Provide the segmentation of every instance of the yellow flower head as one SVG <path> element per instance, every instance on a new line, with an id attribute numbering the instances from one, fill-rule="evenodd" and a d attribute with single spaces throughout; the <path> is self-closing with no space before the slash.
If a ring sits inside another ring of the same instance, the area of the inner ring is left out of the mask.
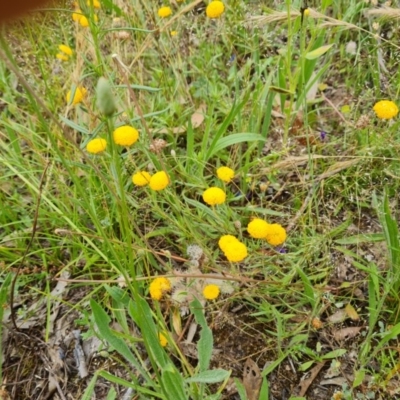
<path id="1" fill-rule="evenodd" d="M 219 240 L 218 244 L 221 250 L 223 251 L 227 248 L 232 244 L 239 243 L 239 240 L 235 237 L 232 235 L 223 235 Z"/>
<path id="2" fill-rule="evenodd" d="M 306 8 L 303 13 L 305 17 L 306 16 L 309 16 L 310 14 L 310 10 L 307 8 Z"/>
<path id="3" fill-rule="evenodd" d="M 165 171 L 160 171 L 156 173 L 151 177 L 149 185 L 152 190 L 158 191 L 162 190 L 168 186 L 169 182 L 169 178 Z"/>
<path id="4" fill-rule="evenodd" d="M 375 112 L 377 117 L 381 119 L 390 119 L 398 115 L 399 110 L 396 104 L 392 101 L 387 100 L 383 100 L 378 102 L 374 105 L 373 109 Z"/>
<path id="5" fill-rule="evenodd" d="M 230 262 L 239 262 L 246 258 L 248 254 L 246 245 L 243 243 L 239 241 L 231 243 L 225 247 L 224 253 L 227 258 Z"/>
<path id="6" fill-rule="evenodd" d="M 76 105 L 82 102 L 87 92 L 86 88 L 80 86 L 75 89 L 74 96 L 72 100 L 72 104 L 75 105 Z M 69 91 L 66 96 L 66 100 L 68 104 L 70 103 L 71 99 L 72 92 L 70 91 Z"/>
<path id="7" fill-rule="evenodd" d="M 101 7 L 101 5 L 99 1 L 97 0 L 93 0 L 93 7 L 97 9 L 100 9 Z M 88 0 L 87 3 L 87 4 L 90 8 L 91 4 L 91 0 Z"/>
<path id="8" fill-rule="evenodd" d="M 76 22 L 78 22 L 82 16 L 82 11 L 79 9 L 75 9 L 75 11 L 76 12 L 72 13 L 72 19 Z"/>
<path id="9" fill-rule="evenodd" d="M 66 55 L 62 53 L 58 53 L 56 56 L 56 58 L 62 61 L 68 61 L 69 59 L 70 58 Z"/>
<path id="10" fill-rule="evenodd" d="M 261 219 L 255 218 L 248 224 L 247 229 L 247 230 L 251 237 L 258 239 L 266 238 L 267 235 L 269 231 L 269 224 L 265 221 Z"/>
<path id="11" fill-rule="evenodd" d="M 105 139 L 100 138 L 96 138 L 91 140 L 87 143 L 86 149 L 89 153 L 93 154 L 97 154 L 102 152 L 106 149 L 107 145 L 107 143 Z"/>
<path id="12" fill-rule="evenodd" d="M 220 287 L 214 284 L 208 284 L 210 285 L 206 285 L 203 290 L 203 296 L 208 300 L 212 300 L 217 299 L 220 293 Z"/>
<path id="13" fill-rule="evenodd" d="M 159 339 L 160 344 L 162 347 L 166 347 L 168 343 L 168 341 L 166 337 L 163 333 L 159 333 L 158 337 Z"/>
<path id="14" fill-rule="evenodd" d="M 216 205 L 224 203 L 226 199 L 226 195 L 224 191 L 221 189 L 217 187 L 211 187 L 204 191 L 202 196 L 205 203 L 209 205 Z"/>
<path id="15" fill-rule="evenodd" d="M 163 294 L 171 290 L 171 283 L 168 278 L 162 277 L 158 277 L 160 278 L 155 278 L 151 283 L 149 289 L 150 294 L 151 298 L 155 300 L 159 300 L 162 298 Z"/>
<path id="16" fill-rule="evenodd" d="M 65 55 L 71 56 L 73 54 L 73 50 L 68 46 L 63 44 L 59 45 L 58 47 L 61 52 L 67 54 Z"/>
<path id="17" fill-rule="evenodd" d="M 217 169 L 217 174 L 218 178 L 225 182 L 229 183 L 233 178 L 235 174 L 233 169 L 230 168 L 225 166 L 223 166 Z"/>
<path id="18" fill-rule="evenodd" d="M 79 18 L 79 22 L 82 27 L 88 27 L 89 25 L 89 19 L 85 16 L 83 15 Z M 93 19 L 96 23 L 98 20 L 98 19 L 97 15 L 93 15 Z"/>
<path id="19" fill-rule="evenodd" d="M 222 1 L 214 0 L 207 5 L 206 12 L 207 17 L 212 18 L 219 18 L 223 13 L 225 8 L 223 3 Z"/>
<path id="20" fill-rule="evenodd" d="M 171 14 L 172 16 L 172 11 L 170 7 L 166 6 L 162 6 L 158 11 L 158 16 L 161 18 L 165 18 L 170 16 Z"/>
<path id="21" fill-rule="evenodd" d="M 118 145 L 125 146 L 130 146 L 132 145 L 138 140 L 139 136 L 139 132 L 134 128 L 130 126 L 124 125 L 126 126 L 121 126 L 114 130 L 113 134 L 113 138 L 114 142 Z"/>
<path id="22" fill-rule="evenodd" d="M 88 27 L 89 25 L 89 21 L 87 17 L 83 15 L 79 18 L 79 24 L 83 27 Z"/>
<path id="23" fill-rule="evenodd" d="M 139 186 L 145 186 L 150 183 L 151 175 L 146 171 L 142 171 L 135 173 L 132 177 L 132 181 L 134 185 Z"/>
<path id="24" fill-rule="evenodd" d="M 285 228 L 284 228 L 279 224 L 268 224 L 268 231 L 266 236 L 265 237 L 268 243 L 273 246 L 278 246 L 284 243 L 287 237 L 287 234 Z"/>
<path id="25" fill-rule="evenodd" d="M 175 36 L 179 33 L 175 30 L 174 30 L 170 32 L 171 37 L 172 36 Z"/>

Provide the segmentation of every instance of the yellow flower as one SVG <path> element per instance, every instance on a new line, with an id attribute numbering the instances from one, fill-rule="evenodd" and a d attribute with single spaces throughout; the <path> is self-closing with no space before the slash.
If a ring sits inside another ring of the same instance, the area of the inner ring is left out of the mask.
<path id="1" fill-rule="evenodd" d="M 89 153 L 93 154 L 97 154 L 102 152 L 106 149 L 107 143 L 105 139 L 100 138 L 96 138 L 92 140 L 90 140 L 87 144 L 86 149 Z"/>
<path id="2" fill-rule="evenodd" d="M 158 10 L 158 16 L 162 18 L 165 18 L 171 15 L 172 15 L 172 11 L 170 7 L 166 6 L 162 7 Z"/>
<path id="3" fill-rule="evenodd" d="M 230 168 L 225 166 L 223 166 L 217 169 L 217 174 L 218 178 L 225 182 L 229 183 L 233 178 L 235 174 L 233 169 Z"/>
<path id="4" fill-rule="evenodd" d="M 374 105 L 373 109 L 375 112 L 377 117 L 381 119 L 390 119 L 398 115 L 399 110 L 396 104 L 392 101 L 387 100 L 383 100 L 378 102 Z"/>
<path id="5" fill-rule="evenodd" d="M 150 183 L 151 175 L 146 171 L 142 171 L 135 173 L 132 177 L 132 182 L 137 186 L 145 186 Z"/>
<path id="6" fill-rule="evenodd" d="M 66 55 L 62 53 L 58 53 L 56 56 L 56 58 L 62 61 L 68 61 L 69 59 L 70 58 Z"/>
<path id="7" fill-rule="evenodd" d="M 278 246 L 285 242 L 287 235 L 285 228 L 284 228 L 279 224 L 268 224 L 268 231 L 266 237 L 265 237 L 268 243 L 273 246 Z"/>
<path id="8" fill-rule="evenodd" d="M 76 22 L 78 22 L 82 16 L 82 11 L 79 9 L 75 9 L 75 11 L 72 15 L 72 19 Z"/>
<path id="9" fill-rule="evenodd" d="M 163 294 L 171 290 L 171 283 L 168 278 L 162 277 L 158 277 L 160 278 L 155 278 L 151 283 L 149 289 L 150 294 L 151 298 L 155 300 L 159 300 L 162 298 Z"/>
<path id="10" fill-rule="evenodd" d="M 269 224 L 265 221 L 261 219 L 255 218 L 248 224 L 247 229 L 248 233 L 254 238 L 259 239 L 266 238 L 267 235 L 269 231 Z"/>
<path id="11" fill-rule="evenodd" d="M 79 22 L 82 27 L 88 27 L 89 25 L 89 21 L 87 17 L 82 15 L 79 19 Z"/>
<path id="12" fill-rule="evenodd" d="M 99 9 L 101 8 L 101 5 L 99 1 L 97 0 L 93 0 L 93 7 Z M 87 3 L 87 4 L 90 8 L 91 4 L 91 0 L 88 0 Z"/>
<path id="13" fill-rule="evenodd" d="M 224 203 L 226 199 L 226 195 L 224 191 L 221 189 L 217 187 L 211 187 L 204 191 L 202 196 L 205 203 L 209 204 L 210 205 L 216 205 Z"/>
<path id="14" fill-rule="evenodd" d="M 223 251 L 227 248 L 232 244 L 239 243 L 239 240 L 235 237 L 232 235 L 223 235 L 219 240 L 218 244 L 221 250 Z"/>
<path id="15" fill-rule="evenodd" d="M 89 25 L 89 21 L 87 17 L 83 15 L 79 18 L 79 22 L 82 27 L 88 27 Z M 93 19 L 96 23 L 98 20 L 98 19 L 97 15 L 93 15 Z"/>
<path id="16" fill-rule="evenodd" d="M 160 171 L 156 173 L 151 177 L 149 185 L 152 190 L 158 191 L 162 190 L 167 187 L 169 183 L 169 179 L 168 176 L 165 171 Z"/>
<path id="17" fill-rule="evenodd" d="M 59 45 L 58 47 L 61 52 L 67 54 L 65 55 L 71 56 L 73 54 L 73 50 L 68 46 L 63 44 Z"/>
<path id="18" fill-rule="evenodd" d="M 215 0 L 216 1 L 211 1 L 208 5 L 206 9 L 206 13 L 207 17 L 212 18 L 219 18 L 223 13 L 225 8 L 223 3 L 224 2 Z"/>
<path id="19" fill-rule="evenodd" d="M 132 145 L 138 140 L 139 136 L 139 132 L 134 128 L 130 126 L 121 126 L 114 130 L 113 134 L 113 138 L 114 142 L 118 145 L 125 146 L 130 146 Z"/>
<path id="20" fill-rule="evenodd" d="M 178 32 L 174 30 L 170 32 L 170 33 L 171 36 L 175 36 L 179 33 Z"/>
<path id="21" fill-rule="evenodd" d="M 80 86 L 75 89 L 74 96 L 72 100 L 72 104 L 75 105 L 76 105 L 82 102 L 87 92 L 86 88 Z M 69 91 L 66 96 L 66 100 L 68 104 L 70 104 L 71 98 L 71 91 Z"/>
<path id="22" fill-rule="evenodd" d="M 214 284 L 208 284 L 210 285 L 206 285 L 203 290 L 203 296 L 208 300 L 212 300 L 217 299 L 220 293 L 220 287 Z"/>
<path id="23" fill-rule="evenodd" d="M 311 11 L 307 8 L 303 11 L 303 15 L 305 16 L 309 16 L 310 12 Z"/>
<path id="24" fill-rule="evenodd" d="M 166 347 L 168 343 L 168 341 L 166 337 L 163 333 L 159 333 L 158 337 L 159 339 L 160 344 L 162 347 Z"/>
<path id="25" fill-rule="evenodd" d="M 231 243 L 225 247 L 224 253 L 227 258 L 230 262 L 239 262 L 246 258 L 248 254 L 246 245 L 239 241 L 235 242 L 237 243 Z"/>

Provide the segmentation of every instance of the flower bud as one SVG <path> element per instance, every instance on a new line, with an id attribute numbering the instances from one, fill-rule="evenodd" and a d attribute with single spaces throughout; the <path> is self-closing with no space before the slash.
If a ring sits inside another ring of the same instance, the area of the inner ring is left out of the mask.
<path id="1" fill-rule="evenodd" d="M 109 81 L 105 77 L 100 77 L 97 86 L 96 90 L 97 98 L 97 106 L 102 114 L 108 117 L 112 116 L 116 110 L 114 98 Z"/>

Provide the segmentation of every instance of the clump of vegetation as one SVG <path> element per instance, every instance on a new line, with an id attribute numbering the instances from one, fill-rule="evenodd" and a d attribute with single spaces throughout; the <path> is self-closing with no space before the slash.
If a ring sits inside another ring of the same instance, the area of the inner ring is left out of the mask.
<path id="1" fill-rule="evenodd" d="M 400 391 L 397 344 L 399 329 L 400 246 L 398 234 L 398 195 L 400 171 L 398 123 L 398 10 L 385 5 L 378 8 L 371 2 L 323 0 L 315 6 L 297 1 L 275 2 L 179 0 L 159 4 L 141 1 L 83 0 L 35 12 L 27 21 L 10 23 L 1 33 L 0 64 L 1 119 L 0 262 L 3 271 L 0 290 L 3 342 L 2 390 L 13 398 L 64 398 L 67 392 L 75 398 L 140 399 L 265 399 L 270 398 L 313 399 L 393 399 Z"/>

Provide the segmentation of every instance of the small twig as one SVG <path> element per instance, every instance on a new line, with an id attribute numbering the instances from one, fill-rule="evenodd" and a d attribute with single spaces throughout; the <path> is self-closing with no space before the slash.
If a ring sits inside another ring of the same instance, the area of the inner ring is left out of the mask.
<path id="1" fill-rule="evenodd" d="M 144 281 L 153 279 L 161 277 L 172 278 L 178 277 L 182 278 L 197 279 L 213 279 L 220 280 L 233 281 L 247 283 L 255 283 L 274 284 L 281 285 L 281 282 L 276 282 L 268 280 L 260 280 L 249 278 L 243 277 L 234 277 L 227 275 L 200 274 L 187 274 L 173 273 L 171 274 L 157 275 L 144 277 L 130 278 L 130 281 Z M 74 283 L 124 283 L 126 279 L 110 279 L 106 280 L 84 279 L 74 279 L 54 278 L 55 281 L 58 281 Z"/>
<path id="2" fill-rule="evenodd" d="M 355 125 L 350 122 L 351 121 L 346 120 L 342 114 L 332 102 L 332 101 L 327 98 L 322 92 L 321 94 L 322 98 L 332 107 L 335 112 L 345 124 L 353 128 L 355 128 Z"/>
<path id="3" fill-rule="evenodd" d="M 47 170 L 50 164 L 48 161 L 43 172 L 40 180 L 38 196 L 36 207 L 34 215 L 33 224 L 32 230 L 29 242 L 27 246 L 20 262 L 16 270 L 15 275 L 13 279 L 11 284 L 10 295 L 10 302 L 11 318 L 13 326 L 16 331 L 19 331 L 19 328 L 17 327 L 15 314 L 14 307 L 14 293 L 17 279 L 20 271 L 24 263 L 25 259 L 32 244 L 36 233 L 38 221 L 38 217 L 42 194 L 43 186 Z"/>

